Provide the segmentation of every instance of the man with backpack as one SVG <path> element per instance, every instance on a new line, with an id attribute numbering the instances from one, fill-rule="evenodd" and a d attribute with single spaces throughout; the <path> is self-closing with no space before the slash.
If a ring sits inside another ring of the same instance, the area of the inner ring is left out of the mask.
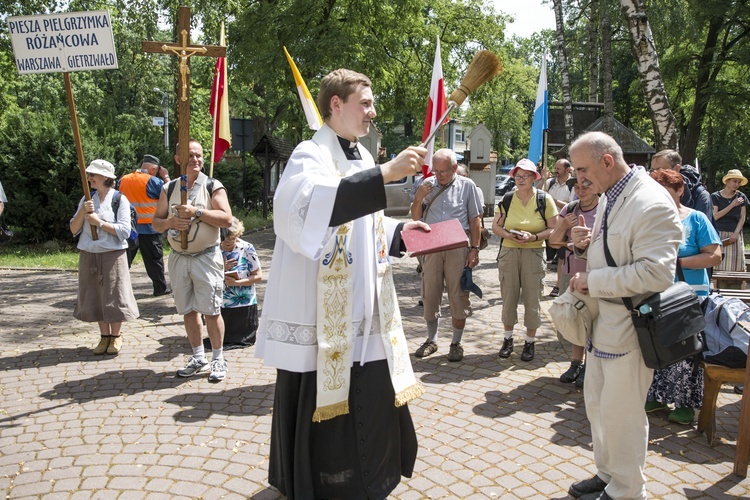
<path id="1" fill-rule="evenodd" d="M 165 182 L 169 182 L 169 176 L 167 171 L 160 163 L 160 159 L 152 155 L 145 154 L 137 170 L 122 177 L 119 183 L 119 189 L 127 198 L 135 209 L 137 216 L 137 230 L 138 238 L 134 240 L 128 238 L 128 266 L 130 266 L 139 250 L 140 250 L 147 273 L 153 284 L 153 295 L 157 297 L 171 293 L 171 289 L 168 287 L 164 273 L 162 238 L 161 234 L 153 229 L 152 222 L 161 190 Z"/>
<path id="2" fill-rule="evenodd" d="M 187 377 L 206 371 L 210 367 L 209 381 L 214 382 L 224 380 L 227 373 L 227 364 L 223 356 L 224 325 L 220 312 L 223 301 L 224 264 L 220 247 L 220 228 L 229 228 L 233 220 L 225 188 L 220 182 L 203 174 L 203 148 L 198 141 L 191 139 L 189 143 L 186 176 L 187 204 L 181 204 L 181 179 L 177 179 L 165 185 L 161 191 L 153 221 L 153 228 L 157 231 L 168 231 L 168 240 L 173 250 L 168 261 L 168 265 L 175 303 L 178 313 L 183 315 L 186 331 L 193 353 L 185 367 L 177 371 L 178 376 Z M 213 353 L 211 363 L 206 359 L 203 341 L 203 331 L 200 315 L 204 316 Z M 181 231 L 187 231 L 187 248 L 181 248 Z M 175 154 L 175 162 L 180 163 L 180 157 Z"/>

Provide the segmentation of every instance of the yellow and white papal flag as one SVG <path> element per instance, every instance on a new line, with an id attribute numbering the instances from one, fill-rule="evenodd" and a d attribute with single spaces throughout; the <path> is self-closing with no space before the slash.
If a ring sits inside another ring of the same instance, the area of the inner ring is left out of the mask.
<path id="1" fill-rule="evenodd" d="M 294 62 L 290 56 L 285 46 L 284 45 L 283 49 L 292 71 L 294 77 L 295 83 L 301 102 L 309 127 L 314 130 L 319 130 L 323 122 L 314 100 L 311 95 Z"/>

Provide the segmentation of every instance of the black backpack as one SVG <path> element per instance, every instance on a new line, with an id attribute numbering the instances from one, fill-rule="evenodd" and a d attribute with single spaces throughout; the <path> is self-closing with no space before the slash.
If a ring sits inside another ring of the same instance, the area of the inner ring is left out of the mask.
<path id="1" fill-rule="evenodd" d="M 132 203 L 130 204 L 131 226 L 131 230 L 128 239 L 134 242 L 138 240 L 137 226 L 138 220 L 136 211 Z M 117 216 L 120 203 L 122 197 L 122 193 L 116 189 L 112 198 L 111 205 L 115 218 L 115 222 L 117 222 Z"/>

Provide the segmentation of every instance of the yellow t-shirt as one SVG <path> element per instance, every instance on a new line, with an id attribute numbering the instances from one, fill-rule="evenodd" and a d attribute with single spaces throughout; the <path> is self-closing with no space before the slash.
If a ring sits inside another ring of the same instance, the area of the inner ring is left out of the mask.
<path id="1" fill-rule="evenodd" d="M 503 226 L 507 230 L 513 229 L 521 231 L 525 231 L 535 234 L 545 230 L 547 226 L 541 216 L 537 211 L 537 190 L 534 188 L 534 193 L 525 207 L 514 190 L 512 200 Z M 533 242 L 523 245 L 507 238 L 503 239 L 502 246 L 510 248 L 541 248 L 545 245 L 543 240 Z M 545 218 L 549 220 L 558 214 L 557 207 L 552 197 L 545 192 L 546 202 Z"/>

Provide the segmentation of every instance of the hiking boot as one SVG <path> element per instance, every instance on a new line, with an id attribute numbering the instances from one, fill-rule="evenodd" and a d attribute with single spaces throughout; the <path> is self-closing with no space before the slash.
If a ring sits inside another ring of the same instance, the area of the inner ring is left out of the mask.
<path id="1" fill-rule="evenodd" d="M 581 367 L 580 373 L 579 374 L 575 381 L 575 386 L 578 388 L 582 389 L 584 385 L 585 371 L 585 365 L 584 363 Z"/>
<path id="2" fill-rule="evenodd" d="M 669 414 L 668 419 L 671 422 L 677 423 L 683 425 L 690 425 L 695 417 L 695 413 L 694 409 L 685 407 L 677 408 Z"/>
<path id="3" fill-rule="evenodd" d="M 562 374 L 559 379 L 561 383 L 571 383 L 575 382 L 582 370 L 582 363 L 577 361 L 572 361 L 567 371 Z"/>
<path id="4" fill-rule="evenodd" d="M 225 379 L 227 372 L 227 364 L 226 360 L 222 358 L 219 358 L 212 361 L 211 364 L 210 373 L 208 379 L 211 382 L 217 382 Z"/>
<path id="5" fill-rule="evenodd" d="M 199 359 L 194 356 L 191 356 L 187 364 L 184 368 L 177 371 L 177 375 L 181 377 L 189 377 L 201 372 L 205 371 L 209 367 L 209 363 L 207 359 L 203 358 Z"/>
<path id="6" fill-rule="evenodd" d="M 110 340 L 110 336 L 102 336 L 97 346 L 93 350 L 93 354 L 98 355 L 103 355 L 107 351 L 109 344 Z"/>
<path id="7" fill-rule="evenodd" d="M 523 349 L 521 356 L 521 361 L 530 361 L 534 359 L 535 353 L 535 342 L 531 342 L 525 341 Z"/>
<path id="8" fill-rule="evenodd" d="M 501 358 L 506 358 L 510 357 L 510 356 L 513 351 L 513 338 L 511 337 L 505 339 L 501 348 L 498 355 Z"/>
<path id="9" fill-rule="evenodd" d="M 108 347 L 106 351 L 107 354 L 112 354 L 117 355 L 120 351 L 123 343 L 122 336 L 112 336 Z"/>
<path id="10" fill-rule="evenodd" d="M 462 360 L 464 355 L 464 350 L 460 343 L 454 343 L 450 344 L 450 348 L 449 353 L 447 357 L 448 361 L 453 362 L 458 362 Z"/>
<path id="11" fill-rule="evenodd" d="M 653 400 L 655 401 L 647 401 L 645 405 L 645 412 L 650 413 L 662 410 L 668 409 L 668 405 L 662 402 Z"/>
<path id="12" fill-rule="evenodd" d="M 437 345 L 435 341 L 426 340 L 415 352 L 415 357 L 419 358 L 423 358 L 435 353 L 437 350 Z"/>

